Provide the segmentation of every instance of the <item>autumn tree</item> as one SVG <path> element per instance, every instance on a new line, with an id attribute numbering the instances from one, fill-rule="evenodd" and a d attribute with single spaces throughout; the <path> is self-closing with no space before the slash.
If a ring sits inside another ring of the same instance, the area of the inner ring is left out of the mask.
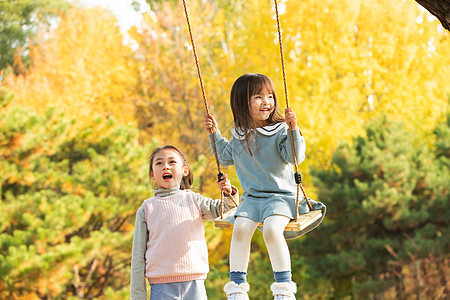
<path id="1" fill-rule="evenodd" d="M 217 189 L 215 183 L 217 168 L 210 150 L 207 135 L 203 128 L 203 117 L 205 113 L 205 107 L 203 95 L 200 85 L 182 4 L 171 1 L 160 3 L 156 1 L 149 1 L 155 14 L 149 15 L 144 15 L 144 19 L 138 30 L 130 33 L 139 45 L 136 55 L 138 59 L 140 76 L 140 97 L 136 107 L 138 124 L 143 133 L 144 140 L 150 140 L 156 136 L 161 137 L 161 142 L 179 145 L 187 153 L 192 157 L 199 159 L 207 158 L 208 165 L 202 172 L 196 175 L 199 189 L 212 195 L 217 195 Z M 191 24 L 204 85 L 207 104 L 213 113 L 222 112 L 228 110 L 228 92 L 223 83 L 225 79 L 219 75 L 228 64 L 222 49 L 223 36 L 215 29 L 221 27 L 224 12 L 213 3 L 194 1 L 188 3 L 188 10 L 191 15 Z M 232 127 L 231 114 L 225 114 L 221 123 L 228 128 Z M 202 14 L 195 13 L 202 10 Z"/>
<path id="2" fill-rule="evenodd" d="M 350 140 L 352 136 L 362 133 L 362 125 L 369 119 L 382 113 L 404 122 L 406 126 L 426 134 L 441 118 L 448 104 L 445 100 L 450 92 L 445 75 L 450 72 L 450 36 L 414 2 L 320 1 L 283 1 L 279 3 L 288 89 L 289 101 L 299 117 L 299 124 L 308 142 L 308 159 L 301 166 L 307 175 L 309 166 L 328 167 L 332 153 L 341 140 Z M 243 73 L 252 72 L 266 73 L 274 81 L 281 107 L 284 108 L 284 92 L 276 25 L 272 1 L 234 1 L 232 6 L 226 1 L 187 1 L 195 41 L 208 100 L 225 136 L 229 138 L 229 131 L 233 126 L 229 103 L 229 91 L 234 80 Z M 153 135 L 167 130 L 155 128 L 162 123 L 170 128 L 178 126 L 180 117 L 185 131 L 196 132 L 191 139 L 183 138 L 191 148 L 192 140 L 204 140 L 197 128 L 201 127 L 201 122 L 192 121 L 192 115 L 202 114 L 202 93 L 199 87 L 194 60 L 181 4 L 175 1 L 158 6 L 159 1 L 150 1 L 156 14 L 147 17 L 136 40 L 141 46 L 138 53 L 143 63 L 140 69 L 144 95 L 139 107 L 140 127 Z M 172 92 L 184 93 L 189 100 L 190 117 L 185 117 L 187 109 L 180 105 L 186 100 Z M 173 121 L 173 125 L 158 121 L 164 116 Z M 177 128 L 168 137 L 168 141 L 181 131 Z M 306 175 L 306 185 L 311 184 Z"/>
<path id="3" fill-rule="evenodd" d="M 0 70 L 4 70 L 7 66 L 14 67 L 16 72 L 24 72 L 22 61 L 27 65 L 30 58 L 27 54 L 30 44 L 32 44 L 39 26 L 49 25 L 50 20 L 55 20 L 57 14 L 68 8 L 68 0 L 48 0 L 44 1 L 28 0 L 20 1 L 0 1 Z M 19 62 L 18 66 L 15 62 Z"/>
<path id="4" fill-rule="evenodd" d="M 49 34 L 39 34 L 39 44 L 30 48 L 33 63 L 24 75 L 11 75 L 4 80 L 8 87 L 15 95 L 15 105 L 31 107 L 41 114 L 45 112 L 49 106 L 55 107 L 58 112 L 69 114 L 79 120 L 79 124 L 84 120 L 90 120 L 92 115 L 101 114 L 105 116 L 113 116 L 120 121 L 125 122 L 134 121 L 133 97 L 135 93 L 137 80 L 135 68 L 130 56 L 131 50 L 128 45 L 124 45 L 123 38 L 114 16 L 100 8 L 82 8 L 74 7 L 61 16 L 56 28 Z"/>

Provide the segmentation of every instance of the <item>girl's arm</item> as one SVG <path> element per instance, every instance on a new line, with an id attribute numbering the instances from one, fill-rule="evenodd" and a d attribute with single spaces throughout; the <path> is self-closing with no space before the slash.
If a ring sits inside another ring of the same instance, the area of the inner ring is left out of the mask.
<path id="1" fill-rule="evenodd" d="M 291 136 L 288 128 L 286 126 L 285 133 L 278 136 L 278 141 L 277 141 L 281 155 L 287 162 L 294 163 L 292 148 L 291 141 Z M 292 135 L 294 143 L 295 148 L 296 160 L 297 164 L 302 163 L 306 157 L 306 143 L 304 138 L 301 134 L 299 128 L 292 130 Z"/>
<path id="2" fill-rule="evenodd" d="M 221 199 L 215 200 L 205 197 L 197 193 L 197 201 L 202 212 L 202 216 L 204 220 L 212 221 L 216 218 L 220 216 L 221 206 Z M 224 213 L 233 208 L 236 207 L 235 203 L 239 204 L 239 193 L 236 187 L 232 186 L 226 174 L 224 174 L 221 181 L 217 182 L 221 190 L 224 189 L 230 192 L 233 198 L 231 198 L 225 194 L 224 199 Z"/>
<path id="3" fill-rule="evenodd" d="M 145 207 L 141 206 L 136 213 L 136 217 L 133 241 L 131 263 L 130 293 L 130 300 L 147 300 L 147 291 L 145 277 L 145 258 L 146 246 L 148 238 L 148 232 L 147 225 L 145 219 L 145 215 L 144 208 Z"/>
<path id="4" fill-rule="evenodd" d="M 203 219 L 209 221 L 214 221 L 214 219 L 220 216 L 221 206 L 221 199 L 216 199 L 216 200 L 202 196 L 201 194 L 198 194 L 197 201 L 201 210 Z M 232 199 L 226 195 L 224 197 L 224 212 L 226 212 L 235 207 L 236 207 Z M 232 186 L 233 192 L 232 197 L 236 203 L 239 203 L 239 195 L 238 191 L 236 187 Z"/>
<path id="5" fill-rule="evenodd" d="M 305 158 L 306 147 L 306 143 L 304 137 L 303 137 L 297 124 L 297 118 L 295 113 L 292 108 L 287 108 L 285 111 L 285 120 L 287 124 L 292 130 L 292 135 L 294 143 L 295 148 L 296 158 L 297 164 L 300 164 Z M 288 129 L 286 132 L 286 136 L 282 137 L 281 141 L 279 141 L 279 145 L 281 154 L 285 160 L 294 163 L 292 149 L 291 140 L 291 136 Z"/>
<path id="6" fill-rule="evenodd" d="M 213 137 L 215 144 L 219 162 L 222 166 L 226 167 L 234 164 L 231 148 L 229 147 L 229 143 L 226 139 L 222 137 L 218 128 L 218 125 L 214 117 L 210 114 L 206 114 L 204 118 L 204 128 L 209 134 L 210 143 L 211 151 L 214 153 L 212 141 Z"/>

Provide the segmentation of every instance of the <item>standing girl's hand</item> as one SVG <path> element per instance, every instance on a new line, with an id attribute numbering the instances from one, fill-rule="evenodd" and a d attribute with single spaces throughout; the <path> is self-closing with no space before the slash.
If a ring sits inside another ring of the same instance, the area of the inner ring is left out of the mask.
<path id="1" fill-rule="evenodd" d="M 285 119 L 286 123 L 290 126 L 291 130 L 292 128 L 293 130 L 298 128 L 296 115 L 292 108 L 286 108 L 285 111 Z"/>
<path id="2" fill-rule="evenodd" d="M 217 131 L 218 129 L 217 123 L 214 117 L 210 114 L 206 114 L 204 118 L 204 127 L 207 132 L 211 134 Z"/>
<path id="3" fill-rule="evenodd" d="M 233 194 L 233 191 L 230 180 L 228 178 L 227 174 L 223 174 L 221 180 L 217 182 L 218 185 L 221 190 L 225 190 L 228 191 L 229 194 Z"/>

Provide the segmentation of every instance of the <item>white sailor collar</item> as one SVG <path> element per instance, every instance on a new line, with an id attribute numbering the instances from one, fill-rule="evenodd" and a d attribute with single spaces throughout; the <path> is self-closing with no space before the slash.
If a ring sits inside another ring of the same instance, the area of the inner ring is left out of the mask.
<path id="1" fill-rule="evenodd" d="M 287 124 L 284 122 L 280 122 L 282 123 L 278 123 L 265 126 L 264 127 L 256 128 L 257 131 L 263 135 L 267 136 L 271 136 L 275 134 L 279 131 L 285 128 L 287 128 Z M 234 138 L 238 140 L 244 140 L 245 138 L 245 133 L 243 129 L 239 127 L 235 128 L 234 127 L 231 131 Z"/>

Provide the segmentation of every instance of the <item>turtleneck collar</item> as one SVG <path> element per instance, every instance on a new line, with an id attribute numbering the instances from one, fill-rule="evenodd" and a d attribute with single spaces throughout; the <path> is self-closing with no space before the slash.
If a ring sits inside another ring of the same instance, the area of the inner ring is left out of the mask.
<path id="1" fill-rule="evenodd" d="M 164 189 L 155 189 L 154 192 L 154 196 L 160 197 L 164 197 L 173 196 L 177 194 L 180 190 L 180 187 L 178 186 L 173 187 L 168 189 L 162 188 Z"/>

